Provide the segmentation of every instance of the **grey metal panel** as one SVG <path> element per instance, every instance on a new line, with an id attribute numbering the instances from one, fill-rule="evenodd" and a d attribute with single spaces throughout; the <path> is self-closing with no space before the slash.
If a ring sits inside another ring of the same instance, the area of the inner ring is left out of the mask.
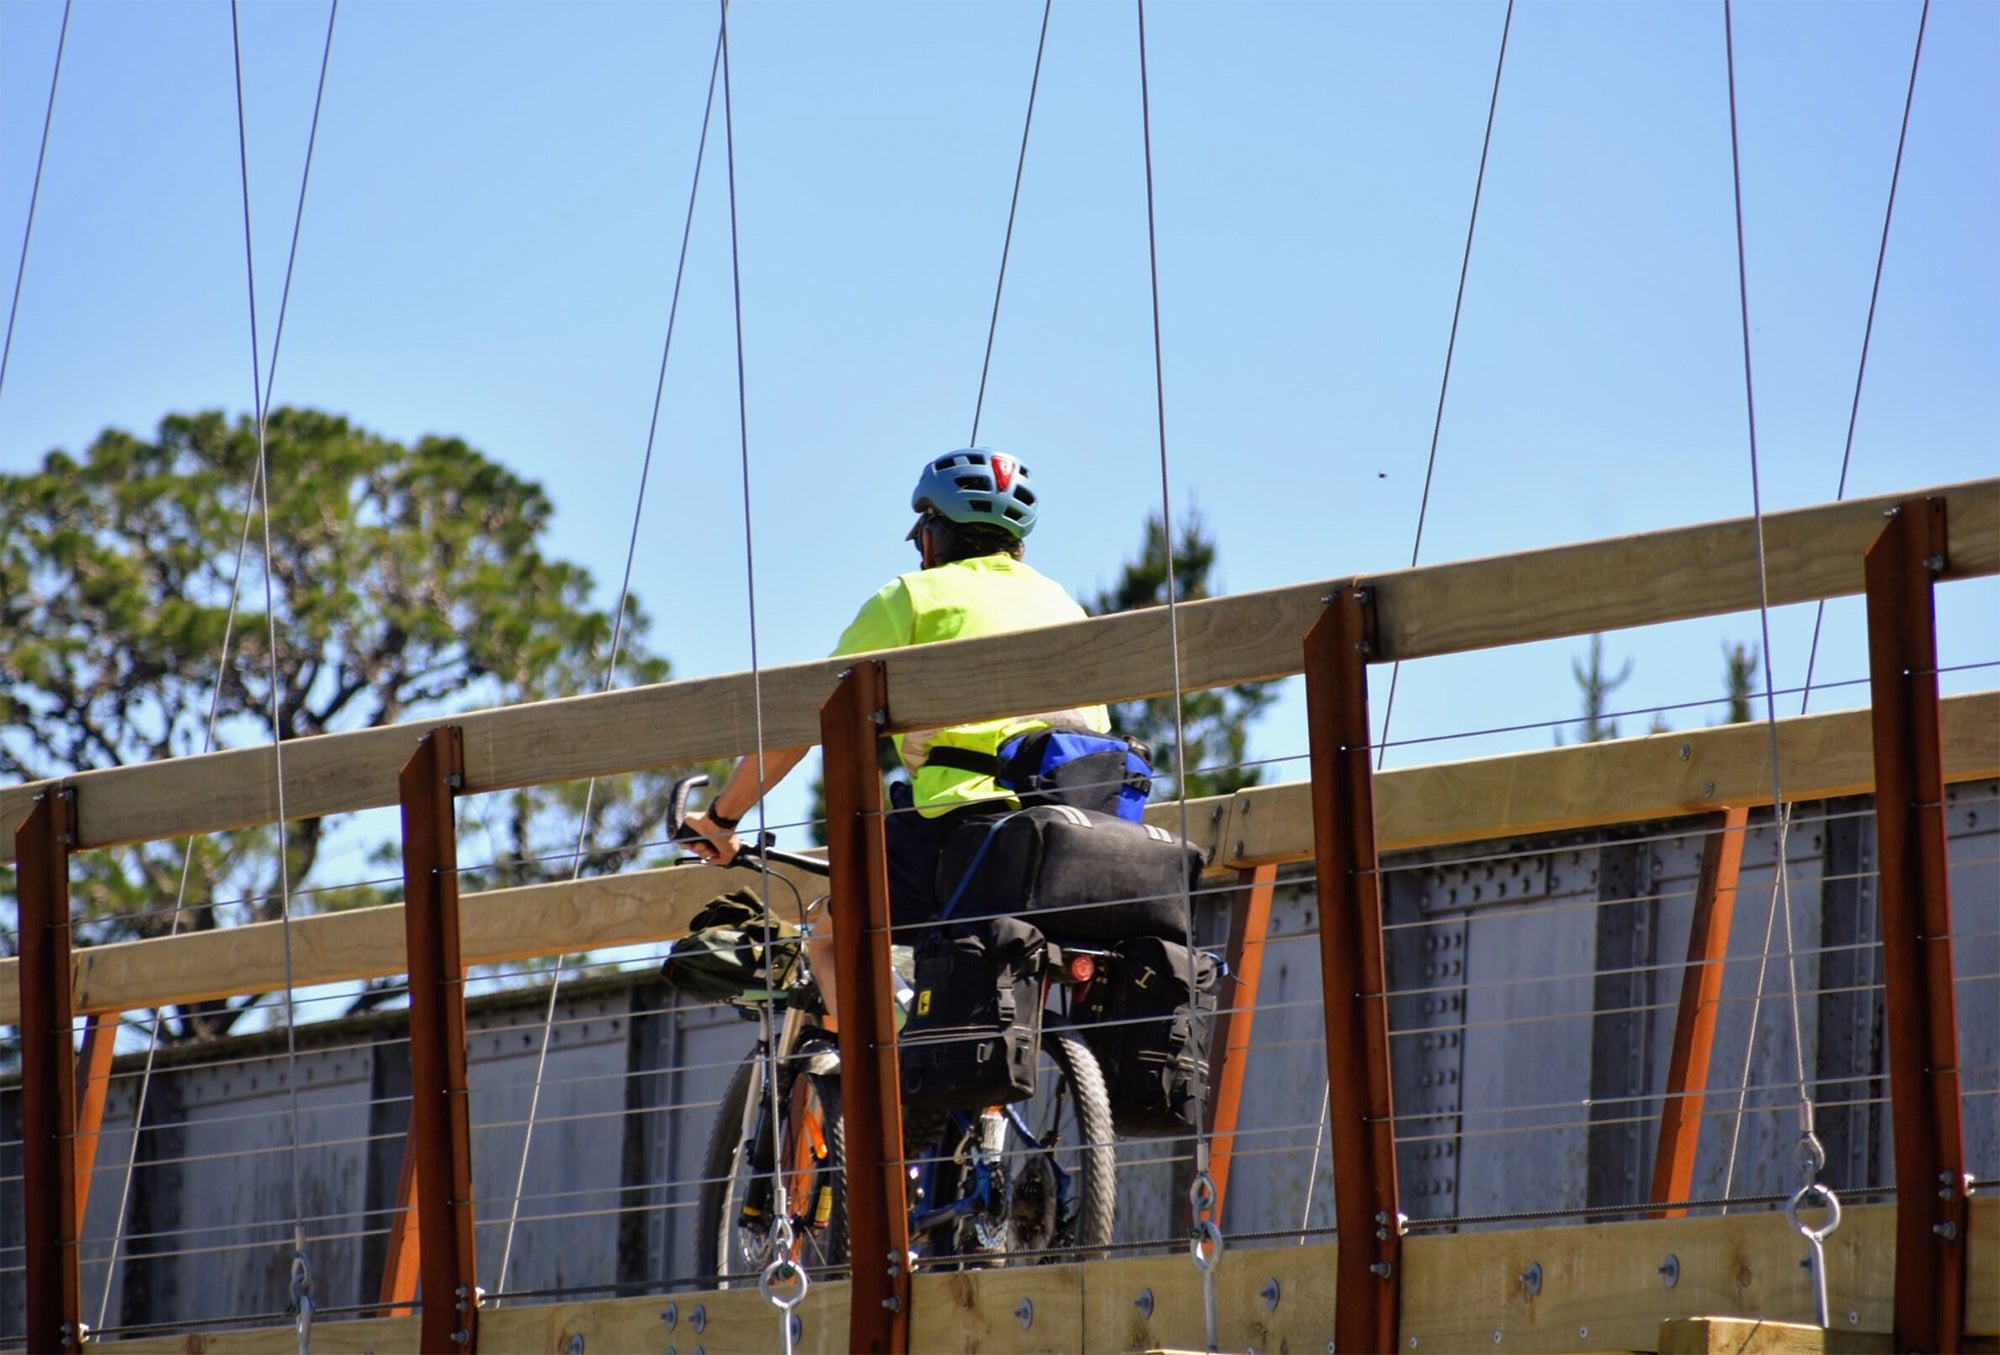
<path id="1" fill-rule="evenodd" d="M 1959 1042 L 1967 1168 L 1979 1180 L 2000 1180 L 2000 783 L 1986 782 L 1948 788 L 1946 798 Z"/>

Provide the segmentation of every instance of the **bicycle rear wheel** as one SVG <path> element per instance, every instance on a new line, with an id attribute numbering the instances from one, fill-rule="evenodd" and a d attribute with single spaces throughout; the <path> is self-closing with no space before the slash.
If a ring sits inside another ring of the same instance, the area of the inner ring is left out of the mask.
<path id="1" fill-rule="evenodd" d="M 979 1194 L 978 1202 L 954 1223 L 933 1231 L 933 1253 L 1030 1264 L 1098 1251 L 1111 1242 L 1115 1215 L 1115 1147 L 1107 1094 L 1098 1062 L 1080 1037 L 1068 1029 L 1048 1025 L 1043 1031 L 1037 1092 L 1027 1101 L 981 1113 L 938 1174 L 940 1192 L 964 1200 Z M 988 1171 L 983 1193 L 978 1173 L 970 1161 L 974 1137 Z"/>
<path id="2" fill-rule="evenodd" d="M 844 1131 L 838 1075 L 796 1071 L 780 1073 L 779 1088 L 785 1109 L 783 1117 L 784 1152 L 773 1152 L 770 1115 L 745 1116 L 753 1093 L 761 1100 L 766 1093 L 761 1060 L 754 1055 L 735 1072 L 722 1100 L 708 1144 L 695 1231 L 702 1254 L 722 1283 L 758 1277 L 769 1261 L 778 1169 L 782 1170 L 792 1234 L 791 1258 L 816 1278 L 847 1263 L 848 1253 Z"/>

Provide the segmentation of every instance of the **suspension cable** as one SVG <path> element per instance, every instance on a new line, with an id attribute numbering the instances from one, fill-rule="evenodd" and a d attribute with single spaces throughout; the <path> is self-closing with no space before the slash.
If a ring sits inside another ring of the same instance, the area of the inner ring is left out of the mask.
<path id="1" fill-rule="evenodd" d="M 0 393 L 4 393 L 4 385 L 21 296 L 41 181 L 45 165 L 59 80 L 73 0 L 65 0 L 46 106 L 39 148 L 4 341 L 4 346 L 0 346 Z"/>
<path id="2" fill-rule="evenodd" d="M 1836 502 L 1844 500 L 1874 324 L 1919 69 L 1930 0 L 1922 0 L 1896 151 L 1894 158 L 1857 369 L 1836 493 Z M 1817 601 L 1801 702 L 1801 715 L 1808 711 L 1816 660 L 1827 601 Z"/>
<path id="3" fill-rule="evenodd" d="M 268 402 L 258 328 L 245 109 L 238 0 L 231 0 L 230 12 L 244 228 L 246 278 L 252 358 L 264 563 L 264 583 L 268 653 L 281 924 L 285 977 L 285 1007 L 291 1179 L 294 1225 L 291 1294 L 298 1321 L 302 1349 L 308 1344 L 312 1310 L 310 1265 L 306 1258 L 298 1094 L 295 986 L 283 754 L 283 735 L 270 504 L 270 471 L 267 438 Z M 277 355 L 274 346 L 272 365 L 274 377 Z M 301 210 L 306 189 L 302 183 L 300 199 Z"/>
<path id="4" fill-rule="evenodd" d="M 1808 1240 L 1818 1299 L 1818 1321 L 1827 1325 L 1826 1291 L 1821 1243 L 1839 1222 L 1839 1205 L 1832 1192 L 1816 1180 L 1826 1160 L 1815 1131 L 1814 1107 L 1806 1077 L 1796 975 L 1788 861 L 1789 816 L 1782 792 L 1778 722 L 1772 673 L 1767 559 L 1757 443 L 1741 175 L 1740 135 L 1733 47 L 1733 14 L 1731 0 L 1723 0 L 1737 270 L 1749 457 L 1759 595 L 1759 615 L 1764 655 L 1765 697 L 1773 812 L 1777 827 L 1771 911 L 1783 917 L 1785 936 L 1785 989 L 1790 1020 L 1800 1132 L 1798 1158 L 1805 1182 L 1787 1210 L 1794 1224 Z M 1758 1010 L 1754 1004 L 1725 1171 L 1724 1194 L 1732 1185 Z M 1821 1230 L 1810 1229 L 1798 1220 L 1797 1209 L 1802 1198 L 1816 1193 L 1830 1209 L 1830 1219 Z M 1756 996 L 1761 1002 L 1769 960 L 1772 928 L 1768 919 L 1758 969 Z"/>
<path id="5" fill-rule="evenodd" d="M 1413 568 L 1418 564 L 1447 398 L 1480 207 L 1514 9 L 1514 0 L 1508 0 L 1505 15 L 1469 218 L 1435 414 L 1409 567 Z M 1385 703 L 1375 768 L 1382 770 L 1388 749 L 1388 735 L 1397 692 L 1401 659 L 1392 662 L 1389 688 Z"/>
<path id="6" fill-rule="evenodd" d="M 977 446 L 983 405 L 994 347 L 1007 267 L 1025 167 L 1025 163 L 1046 43 L 1053 0 L 1045 0 L 1038 43 L 1009 210 L 976 402 L 969 445 Z"/>
<path id="7" fill-rule="evenodd" d="M 752 689 L 753 743 L 756 775 L 758 840 L 762 840 L 767 826 L 765 754 L 766 743 L 758 627 L 741 277 L 741 256 L 734 145 L 733 103 L 728 30 L 729 0 L 718 0 L 728 195 L 740 467 Z M 801 1298 L 810 1279 L 791 1253 L 790 1207 L 785 1159 L 785 1105 L 780 1095 L 779 1052 L 772 1017 L 772 1003 L 759 1003 L 761 1075 L 769 1102 L 773 1149 L 773 1222 L 762 1291 L 779 1313 L 782 1349 L 791 1349 L 791 1309 L 771 1284 L 775 1280 L 796 1281 Z M 772 965 L 774 937 L 769 901 L 772 892 L 770 861 L 760 854 L 758 866 L 765 907 L 761 911 L 762 942 L 766 965 Z"/>
<path id="8" fill-rule="evenodd" d="M 1150 121 L 1150 93 L 1146 41 L 1144 0 L 1135 0 L 1146 194 L 1147 235 L 1164 560 L 1172 686 L 1174 737 L 1174 768 L 1180 837 L 1189 838 L 1186 736 L 1183 707 L 1184 682 L 1182 673 L 1164 384 L 1155 192 Z M 1201 1276 L 1208 1351 L 1218 1349 L 1218 1320 L 1214 1273 L 1226 1246 L 1215 1208 L 1219 1202 L 1210 1169 L 1211 1145 L 1206 1123 L 1207 1069 L 1196 1061 L 1192 1092 L 1195 1141 L 1193 1176 L 1189 1190 L 1191 1213 L 1189 1255 Z M 1181 889 L 1190 986 L 1196 981 L 1196 924 L 1192 894 L 1183 881 Z"/>
<path id="9" fill-rule="evenodd" d="M 690 187 L 640 475 L 609 656 L 601 691 L 608 692 L 614 687 L 621 654 L 646 495 L 657 439 L 666 379 L 685 275 L 693 223 L 722 56 L 721 35 L 718 30 Z M 497 1284 L 504 1292 L 519 1221 L 520 1206 L 537 1118 L 563 974 L 559 957 L 552 971 L 518 1167 L 503 1244 Z M 569 865 L 572 883 L 581 877 L 598 779 L 593 777 L 588 784 Z"/>

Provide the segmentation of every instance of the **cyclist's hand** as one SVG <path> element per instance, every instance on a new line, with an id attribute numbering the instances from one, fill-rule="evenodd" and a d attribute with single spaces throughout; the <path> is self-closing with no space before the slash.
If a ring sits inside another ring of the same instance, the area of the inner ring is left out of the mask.
<path id="1" fill-rule="evenodd" d="M 741 839 L 735 831 L 718 826 L 705 811 L 689 811 L 684 820 L 684 836 L 681 840 L 685 846 L 707 863 L 726 866 L 736 857 L 742 846 Z"/>

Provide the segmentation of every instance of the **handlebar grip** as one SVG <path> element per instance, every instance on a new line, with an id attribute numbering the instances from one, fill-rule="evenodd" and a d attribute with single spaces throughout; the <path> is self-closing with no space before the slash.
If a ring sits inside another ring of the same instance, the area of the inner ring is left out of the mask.
<path id="1" fill-rule="evenodd" d="M 687 803 L 693 791 L 709 784 L 711 777 L 706 773 L 698 773 L 676 780 L 670 790 L 667 812 L 667 824 L 670 840 L 681 840 L 691 836 L 686 832 L 685 821 Z"/>

